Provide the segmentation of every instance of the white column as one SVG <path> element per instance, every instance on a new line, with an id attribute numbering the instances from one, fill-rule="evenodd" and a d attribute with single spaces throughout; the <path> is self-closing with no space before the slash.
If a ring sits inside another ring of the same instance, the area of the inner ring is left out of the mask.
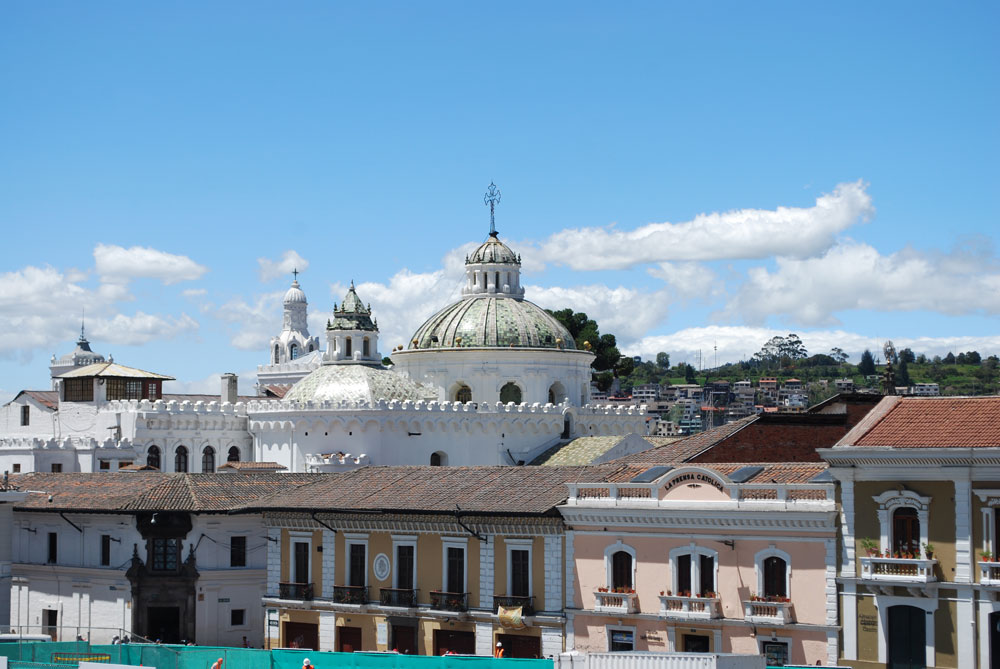
<path id="1" fill-rule="evenodd" d="M 854 578 L 857 574 L 855 563 L 855 538 L 854 527 L 855 523 L 854 496 L 854 485 L 853 472 L 836 472 L 841 484 L 841 532 L 843 540 L 843 547 L 841 576 Z"/>
<path id="2" fill-rule="evenodd" d="M 974 580 L 972 576 L 974 572 L 972 544 L 971 519 L 971 485 L 968 479 L 955 480 L 955 519 L 956 527 L 955 532 L 956 564 L 955 581 L 959 583 L 970 583 Z"/>
<path id="3" fill-rule="evenodd" d="M 563 536 L 544 536 L 544 593 L 543 610 L 547 611 L 556 612 L 561 610 L 563 598 L 562 587 L 562 573 L 564 562 L 562 552 L 562 546 Z"/>
<path id="4" fill-rule="evenodd" d="M 842 603 L 843 607 L 842 616 L 843 622 L 843 641 L 844 647 L 843 651 L 845 660 L 857 660 L 857 630 L 858 624 L 856 584 L 851 581 L 843 585 L 842 595 L 843 599 Z"/>
<path id="5" fill-rule="evenodd" d="M 838 622 L 838 603 L 836 559 L 837 548 L 835 536 L 825 540 L 826 553 L 825 558 L 825 574 L 826 616 L 825 621 L 827 625 L 836 626 Z M 837 631 L 828 632 L 827 644 L 828 662 L 832 664 L 836 664 L 839 652 Z"/>
<path id="6" fill-rule="evenodd" d="M 267 528 L 267 577 L 266 592 L 269 597 L 277 597 L 279 593 L 279 586 L 281 570 L 281 528 Z"/>
<path id="7" fill-rule="evenodd" d="M 543 627 L 541 631 L 541 656 L 544 658 L 557 656 L 563 652 L 563 637 L 562 630 L 558 628 Z"/>
<path id="8" fill-rule="evenodd" d="M 486 535 L 486 540 L 479 542 L 480 549 L 479 600 L 479 608 L 492 611 L 495 575 L 495 551 L 496 535 Z"/>
<path id="9" fill-rule="evenodd" d="M 493 627 L 492 623 L 477 623 L 475 629 L 475 646 L 477 655 L 491 656 L 493 652 Z"/>
<path id="10" fill-rule="evenodd" d="M 319 617 L 319 648 L 316 650 L 327 651 L 335 651 L 335 645 L 336 614 L 332 612 L 320 612 Z"/>
<path id="11" fill-rule="evenodd" d="M 327 529 L 323 529 L 322 534 L 323 549 L 322 556 L 322 587 L 320 596 L 324 599 L 333 599 L 335 580 L 335 533 Z"/>
<path id="12" fill-rule="evenodd" d="M 972 586 L 959 586 L 957 590 L 956 616 L 955 620 L 957 636 L 957 666 L 966 669 L 976 669 L 976 617 L 975 603 L 973 598 L 974 592 Z M 988 627 L 985 631 L 989 635 Z"/>

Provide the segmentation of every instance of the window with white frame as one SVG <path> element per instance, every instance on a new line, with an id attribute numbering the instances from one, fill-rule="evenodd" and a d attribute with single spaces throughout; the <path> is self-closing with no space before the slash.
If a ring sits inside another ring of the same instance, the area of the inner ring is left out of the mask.
<path id="1" fill-rule="evenodd" d="M 465 593 L 467 589 L 467 547 L 468 541 L 467 537 L 442 537 L 443 560 L 442 569 L 442 591 L 452 593 Z"/>
<path id="2" fill-rule="evenodd" d="M 608 652 L 627 652 L 635 650 L 635 639 L 636 627 L 607 626 L 608 648 Z"/>
<path id="3" fill-rule="evenodd" d="M 757 592 L 764 597 L 790 597 L 791 560 L 789 554 L 773 546 L 759 552 L 755 556 L 755 568 L 757 579 Z"/>
<path id="4" fill-rule="evenodd" d="M 347 560 L 346 579 L 346 585 L 358 587 L 367 586 L 368 568 L 367 564 L 368 542 L 368 534 L 360 534 L 345 533 L 345 544 Z"/>
<path id="5" fill-rule="evenodd" d="M 311 583 L 311 557 L 312 533 L 306 532 L 289 532 L 290 537 L 289 548 L 290 579 L 292 583 L 303 584 Z"/>
<path id="6" fill-rule="evenodd" d="M 393 569 L 393 587 L 397 589 L 411 590 L 415 588 L 416 576 L 416 548 L 417 536 L 392 535 L 394 568 Z"/>
<path id="7" fill-rule="evenodd" d="M 893 489 L 873 497 L 878 506 L 877 512 L 880 526 L 880 545 L 883 550 L 891 551 L 893 556 L 911 554 L 915 557 L 920 557 L 922 547 L 928 543 L 929 510 L 931 498 L 909 490 L 899 490 Z"/>
<path id="8" fill-rule="evenodd" d="M 636 550 L 620 541 L 605 548 L 606 585 L 613 590 L 628 590 L 635 588 Z"/>
<path id="9" fill-rule="evenodd" d="M 516 539 L 506 538 L 505 542 L 507 554 L 507 594 L 511 596 L 524 597 L 530 597 L 533 591 L 532 562 L 532 539 Z"/>
<path id="10" fill-rule="evenodd" d="M 717 593 L 717 551 L 698 546 L 693 543 L 687 546 L 678 547 L 670 551 L 669 556 L 671 568 L 671 582 L 673 592 L 680 596 L 708 596 L 708 593 Z"/>
<path id="11" fill-rule="evenodd" d="M 1000 543 L 997 542 L 1000 535 L 1000 497 L 1000 489 L 975 489 L 974 493 L 983 504 L 981 508 L 982 518 L 982 540 L 981 551 L 991 551 L 995 556 L 1000 550 Z"/>

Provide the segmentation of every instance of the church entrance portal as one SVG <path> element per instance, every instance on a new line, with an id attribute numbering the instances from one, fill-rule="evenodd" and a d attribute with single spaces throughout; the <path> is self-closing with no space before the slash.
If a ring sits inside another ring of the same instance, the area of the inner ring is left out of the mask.
<path id="1" fill-rule="evenodd" d="M 169 644 L 180 643 L 182 639 L 180 633 L 180 608 L 175 606 L 148 606 L 146 617 L 146 628 L 142 635 L 149 639 Z"/>

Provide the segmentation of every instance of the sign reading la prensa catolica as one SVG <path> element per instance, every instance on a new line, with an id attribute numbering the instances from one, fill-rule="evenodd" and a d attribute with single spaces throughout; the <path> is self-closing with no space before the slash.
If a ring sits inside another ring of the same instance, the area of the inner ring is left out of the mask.
<path id="1" fill-rule="evenodd" d="M 692 473 L 682 474 L 669 481 L 665 486 L 665 490 L 669 490 L 682 483 L 693 482 L 702 483 L 706 483 L 715 487 L 720 491 L 724 490 L 723 484 L 710 475 L 698 472 L 700 473 Z"/>

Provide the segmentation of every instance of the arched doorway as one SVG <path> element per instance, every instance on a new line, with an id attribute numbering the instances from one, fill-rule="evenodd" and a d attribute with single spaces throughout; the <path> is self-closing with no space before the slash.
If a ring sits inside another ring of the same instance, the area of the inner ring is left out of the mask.
<path id="1" fill-rule="evenodd" d="M 447 466 L 447 454 L 441 451 L 439 451 L 431 454 L 429 464 L 432 466 Z"/>
<path id="2" fill-rule="evenodd" d="M 888 612 L 888 626 L 887 639 L 888 643 L 887 664 L 887 669 L 924 669 L 926 665 L 926 618 L 927 614 L 923 609 L 911 606 L 900 605 L 889 607 Z"/>
<path id="3" fill-rule="evenodd" d="M 553 405 L 561 403 L 567 399 L 566 389 L 561 382 L 555 382 L 550 387 L 548 391 L 548 402 Z"/>
<path id="4" fill-rule="evenodd" d="M 522 401 L 522 395 L 520 387 L 513 382 L 509 382 L 500 389 L 500 401 L 505 404 L 513 402 L 515 404 L 520 404 Z"/>

